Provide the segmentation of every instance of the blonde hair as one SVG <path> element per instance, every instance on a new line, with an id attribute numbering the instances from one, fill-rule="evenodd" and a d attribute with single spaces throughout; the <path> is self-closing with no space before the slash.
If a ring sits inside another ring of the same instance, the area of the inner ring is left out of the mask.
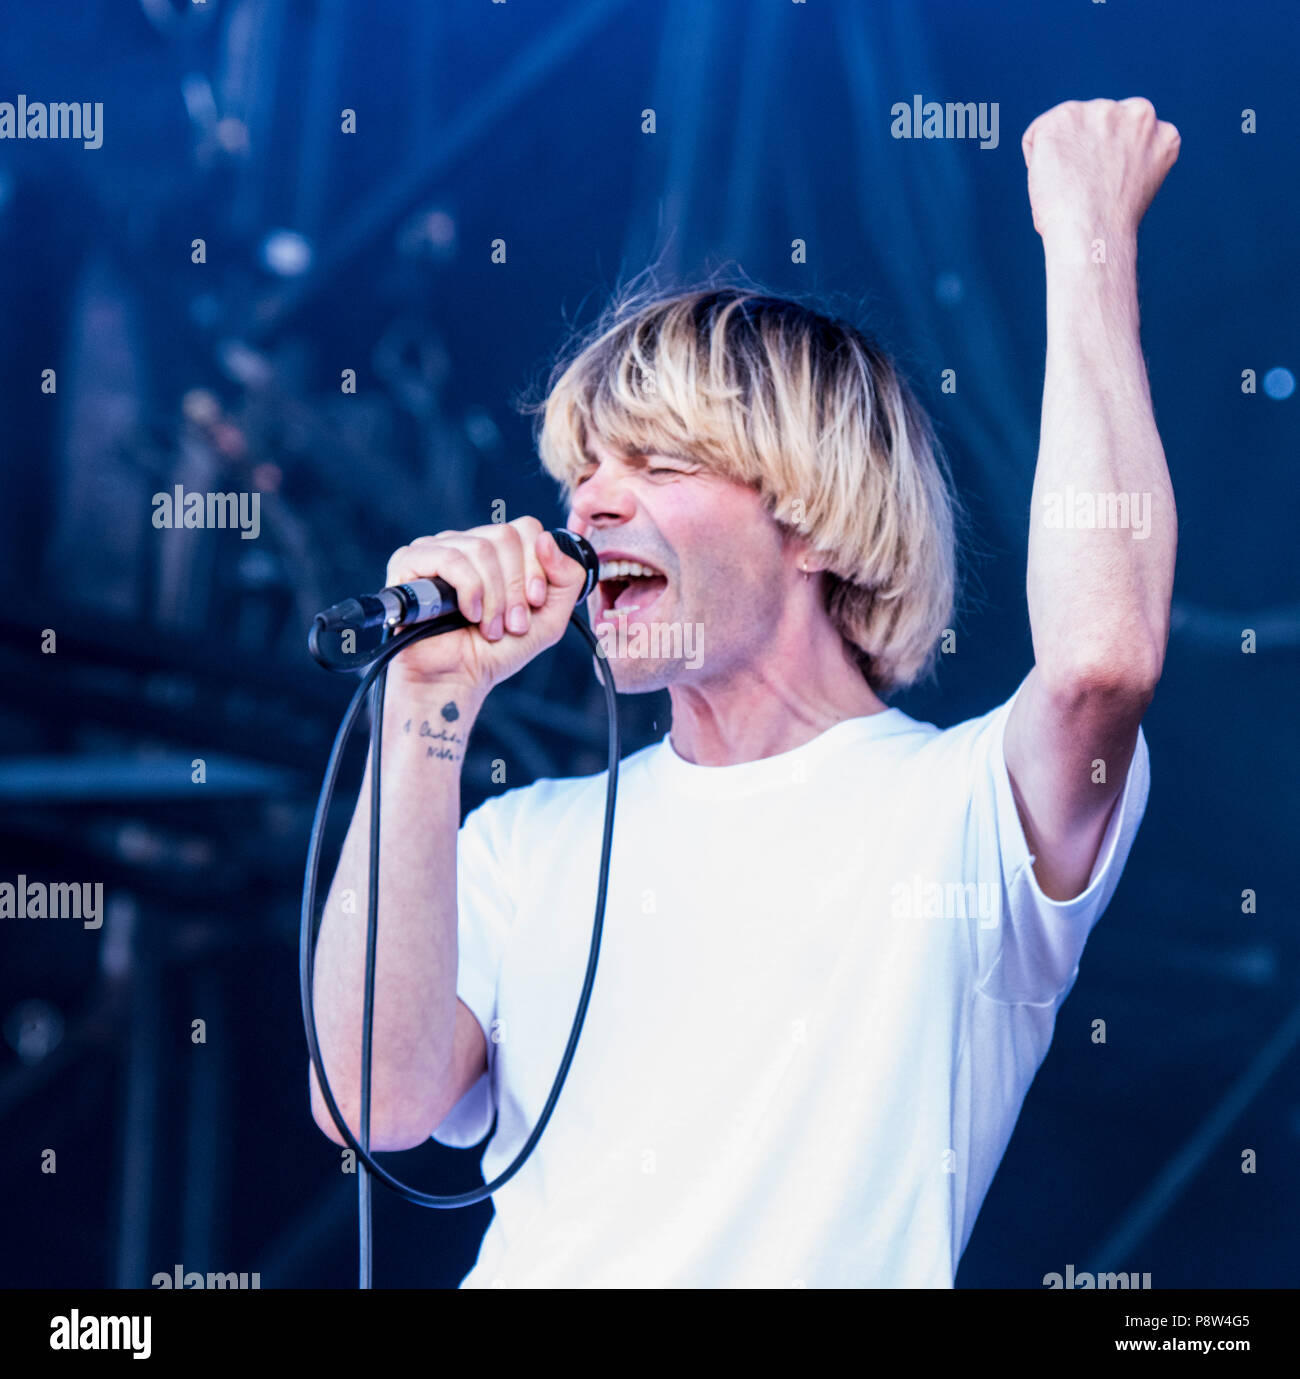
<path id="1" fill-rule="evenodd" d="M 826 610 L 876 693 L 904 688 L 932 670 L 939 639 L 951 620 L 955 596 L 957 507 L 943 457 L 929 421 L 893 364 L 862 330 L 791 300 L 745 286 L 709 285 L 683 291 L 629 290 L 615 297 L 592 328 L 574 340 L 552 369 L 544 401 L 522 404 L 540 418 L 534 434 L 543 467 L 571 496 L 577 479 L 594 463 L 586 444 L 593 435 L 618 454 L 678 454 L 758 491 L 770 516 L 805 539 L 826 563 Z"/>

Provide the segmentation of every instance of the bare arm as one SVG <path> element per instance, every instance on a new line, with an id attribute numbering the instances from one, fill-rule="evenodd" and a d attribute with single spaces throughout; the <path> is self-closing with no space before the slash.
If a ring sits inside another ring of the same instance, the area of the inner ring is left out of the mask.
<path id="1" fill-rule="evenodd" d="M 535 518 L 424 538 L 398 551 L 388 565 L 388 585 L 437 574 L 449 581 L 471 626 L 419 642 L 390 664 L 383 730 L 382 819 L 371 1088 L 371 1149 L 409 1149 L 428 1137 L 486 1066 L 486 1044 L 477 1020 L 456 997 L 458 968 L 456 864 L 462 763 L 471 730 L 489 690 L 560 638 L 585 577 L 582 567 L 562 554 Z M 369 767 L 324 910 L 313 973 L 317 1031 L 326 1075 L 348 1128 L 359 1138 L 361 1036 L 369 865 Z M 308 1067 L 313 1117 L 327 1137 L 343 1144 L 321 1095 L 314 1068 Z M 520 618 L 511 628 L 508 611 Z"/>
<path id="2" fill-rule="evenodd" d="M 1033 493 L 1026 583 L 1036 663 L 1006 725 L 1005 756 L 1041 888 L 1053 899 L 1069 899 L 1085 887 L 1135 748 L 1138 728 L 1161 672 L 1168 635 L 1176 543 L 1174 495 L 1153 414 L 1140 343 L 1136 277 L 1137 226 L 1178 153 L 1178 133 L 1145 100 L 1066 102 L 1032 123 L 1024 138 L 1035 224 L 1043 239 L 1047 277 L 1048 338 L 1039 453 Z"/>
<path id="3" fill-rule="evenodd" d="M 388 694 L 385 710 L 381 810 L 380 935 L 376 953 L 376 993 L 372 1049 L 371 1144 L 374 1149 L 406 1149 L 424 1140 L 486 1064 L 486 1048 L 476 1020 L 466 1011 L 472 1030 L 461 1029 L 457 1067 L 457 935 L 456 843 L 460 814 L 460 773 L 466 745 L 478 707 L 455 685 L 430 685 L 421 690 Z M 369 764 L 324 912 L 314 971 L 318 1037 L 330 1085 L 350 1130 L 358 1136 L 362 1012 L 368 887 L 371 776 Z M 318 1125 L 331 1139 L 343 1144 L 321 1096 L 315 1073 L 311 1068 L 312 1111 Z"/>

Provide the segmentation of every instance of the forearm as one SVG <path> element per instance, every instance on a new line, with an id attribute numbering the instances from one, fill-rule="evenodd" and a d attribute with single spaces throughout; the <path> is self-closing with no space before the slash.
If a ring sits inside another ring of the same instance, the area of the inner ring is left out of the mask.
<path id="1" fill-rule="evenodd" d="M 460 777 L 465 748 L 479 706 L 460 690 L 434 686 L 412 691 L 390 676 L 383 737 L 379 909 L 372 1050 L 371 1147 L 402 1147 L 423 1137 L 449 1066 L 455 1018 L 457 963 L 456 845 L 460 811 Z M 334 1096 L 353 1134 L 358 1135 L 362 1022 L 368 901 L 371 774 L 368 767 L 323 914 L 314 970 L 315 1011 L 321 1054 Z M 321 1128 L 340 1143 L 312 1070 L 312 1111 Z M 449 721 L 442 711 L 451 702 L 457 715 Z"/>
<path id="2" fill-rule="evenodd" d="M 1176 512 L 1164 452 L 1154 419 L 1139 334 L 1135 233 L 1106 239 L 1106 262 L 1092 262 L 1090 234 L 1082 232 L 1046 241 L 1048 339 L 1039 455 L 1034 484 L 1028 562 L 1028 595 L 1036 663 L 1047 678 L 1095 675 L 1133 681 L 1135 688 L 1155 685 L 1167 642 L 1176 540 Z"/>
<path id="3" fill-rule="evenodd" d="M 1136 281 L 1137 227 L 1178 154 L 1180 135 L 1145 98 L 1061 102 L 1032 121 L 1022 138 L 1033 221 L 1044 245 L 1047 285 L 1047 345 L 1039 455 L 1032 500 L 1027 587 L 1036 662 L 1008 716 L 1002 747 L 1038 883 L 1053 900 L 1073 899 L 1087 885 L 1107 824 L 1137 747 L 1139 726 L 1161 672 L 1168 634 L 1176 542 L 1176 513 L 1163 449 L 1155 424 L 1140 342 Z"/>

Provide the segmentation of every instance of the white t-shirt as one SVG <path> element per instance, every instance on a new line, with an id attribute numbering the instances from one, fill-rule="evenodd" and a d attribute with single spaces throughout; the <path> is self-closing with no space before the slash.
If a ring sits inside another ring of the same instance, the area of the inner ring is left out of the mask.
<path id="1" fill-rule="evenodd" d="M 1001 736 L 1013 698 L 988 714 L 943 731 L 895 709 L 842 721 L 795 751 L 721 768 L 686 763 L 666 738 L 622 761 L 602 947 L 587 1019 L 551 1121 L 524 1167 L 494 1195 L 495 1213 L 463 1287 L 948 1287 L 1074 978 L 1084 942 L 1114 891 L 1147 802 L 1150 759 L 1141 734 L 1087 889 L 1068 903 L 1048 900 L 1037 885 L 1003 757 Z M 487 1037 L 489 1068 L 433 1133 L 438 1142 L 465 1148 L 479 1143 L 500 1114 L 481 1166 L 488 1182 L 511 1162 L 539 1118 L 569 1035 L 590 948 L 606 787 L 606 774 L 538 782 L 489 799 L 465 818 L 458 843 L 459 993 Z"/>

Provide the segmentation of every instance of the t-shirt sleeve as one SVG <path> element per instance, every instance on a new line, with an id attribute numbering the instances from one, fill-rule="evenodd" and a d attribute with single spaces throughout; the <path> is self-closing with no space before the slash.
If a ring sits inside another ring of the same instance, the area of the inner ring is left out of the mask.
<path id="1" fill-rule="evenodd" d="M 980 993 L 1006 1004 L 1053 1004 L 1063 1000 L 1074 983 L 1085 942 L 1116 889 L 1146 807 L 1149 789 L 1149 751 L 1140 728 L 1122 790 L 1115 802 L 1086 887 L 1072 899 L 1057 902 L 1044 894 L 1034 873 L 1032 856 L 1019 816 L 1004 753 L 1004 730 L 1017 694 L 975 724 L 970 763 L 972 774 L 968 842 L 975 855 L 968 858 L 968 868 L 990 881 L 1000 900 L 992 922 L 982 919 L 976 932 Z"/>
<path id="2" fill-rule="evenodd" d="M 498 1020 L 497 995 L 501 961 L 515 908 L 502 839 L 502 797 L 487 800 L 464 819 L 457 837 L 458 962 L 457 995 L 479 1021 L 487 1046 L 487 1070 L 462 1097 L 432 1133 L 433 1140 L 459 1149 L 477 1146 L 489 1132 L 496 1109 L 497 1066 L 493 1024 Z"/>

